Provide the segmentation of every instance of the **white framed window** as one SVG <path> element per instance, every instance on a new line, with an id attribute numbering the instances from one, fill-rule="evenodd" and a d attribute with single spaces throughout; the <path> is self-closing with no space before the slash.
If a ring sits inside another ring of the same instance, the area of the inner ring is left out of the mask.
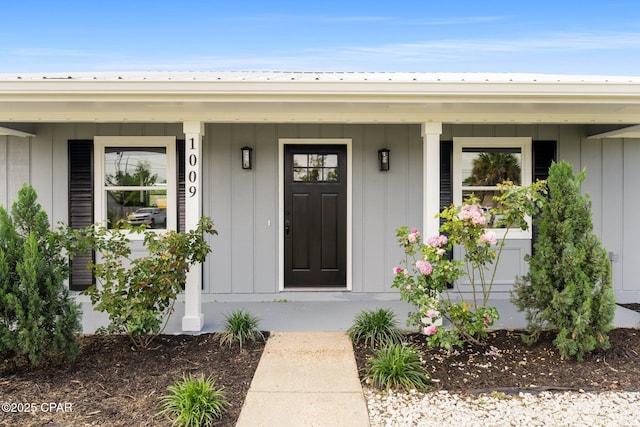
<path id="1" fill-rule="evenodd" d="M 498 184 L 510 179 L 515 185 L 526 186 L 531 184 L 532 176 L 532 140 L 528 137 L 458 137 L 453 140 L 453 201 L 455 205 L 460 205 L 467 196 L 474 195 L 478 198 L 482 207 L 487 211 L 496 205 L 492 197 L 498 193 Z M 529 229 L 525 231 L 512 228 L 507 235 L 507 239 L 531 239 L 531 222 L 529 217 Z M 497 228 L 492 228 L 500 238 L 504 235 L 505 229 Z M 495 222 L 496 218 L 489 218 L 489 226 Z"/>
<path id="2" fill-rule="evenodd" d="M 135 226 L 144 224 L 150 229 L 157 230 L 176 229 L 177 213 L 176 141 L 175 137 L 159 136 L 98 136 L 94 138 L 95 162 L 95 220 L 112 228 L 121 220 Z"/>

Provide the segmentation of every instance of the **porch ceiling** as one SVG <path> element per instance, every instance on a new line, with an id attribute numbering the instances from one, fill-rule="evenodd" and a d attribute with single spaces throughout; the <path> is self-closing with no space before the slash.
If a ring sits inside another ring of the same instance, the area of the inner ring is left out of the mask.
<path id="1" fill-rule="evenodd" d="M 35 134 L 22 131 L 5 127 L 0 126 L 0 136 L 15 136 L 24 138 L 28 137 L 32 137 L 36 135 Z"/>
<path id="2" fill-rule="evenodd" d="M 593 135 L 592 135 L 587 138 L 591 139 L 612 138 L 640 138 L 640 125 L 636 125 L 634 126 L 629 126 L 614 130 Z"/>
<path id="3" fill-rule="evenodd" d="M 54 78 L 0 75 L 0 122 L 171 122 L 194 121 L 217 122 L 268 122 L 413 123 L 432 122 L 472 123 L 605 123 L 635 124 L 640 122 L 640 78 L 618 78 L 567 76 L 394 73 L 180 73 L 176 75 L 152 74 L 150 78 L 139 75 Z"/>

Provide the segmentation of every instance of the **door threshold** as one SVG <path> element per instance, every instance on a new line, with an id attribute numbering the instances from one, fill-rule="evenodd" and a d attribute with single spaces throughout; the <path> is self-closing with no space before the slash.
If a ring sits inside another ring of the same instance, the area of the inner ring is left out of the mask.
<path id="1" fill-rule="evenodd" d="M 331 287 L 325 286 L 321 287 L 311 286 L 298 286 L 294 287 L 286 287 L 280 291 L 285 292 L 291 291 L 296 292 L 319 291 L 323 292 L 338 291 L 349 291 L 346 286 L 341 286 Z"/>

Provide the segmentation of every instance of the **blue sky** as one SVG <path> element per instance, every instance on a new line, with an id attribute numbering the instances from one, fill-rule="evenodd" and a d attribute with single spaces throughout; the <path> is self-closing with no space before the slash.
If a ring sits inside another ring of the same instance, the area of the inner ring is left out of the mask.
<path id="1" fill-rule="evenodd" d="M 637 0 L 577 1 L 518 0 L 506 1 L 393 1 L 249 1 L 81 0 L 35 1 L 0 0 L 3 18 L 0 27 L 0 73 L 41 73 L 52 72 L 277 70 L 282 71 L 402 71 L 433 72 L 506 72 L 609 75 L 640 75 L 640 4 Z"/>

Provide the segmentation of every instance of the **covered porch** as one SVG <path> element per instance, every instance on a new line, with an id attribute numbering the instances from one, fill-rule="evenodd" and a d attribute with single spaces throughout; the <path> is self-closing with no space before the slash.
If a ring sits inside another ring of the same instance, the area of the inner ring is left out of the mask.
<path id="1" fill-rule="evenodd" d="M 380 308 L 391 309 L 395 314 L 400 328 L 409 330 L 406 325 L 407 315 L 413 308 L 410 304 L 404 301 L 386 299 L 376 301 L 366 300 L 296 301 L 224 302 L 207 301 L 202 304 L 203 316 L 205 320 L 201 331 L 188 333 L 207 333 L 221 331 L 224 327 L 225 316 L 237 310 L 244 310 L 261 319 L 260 328 L 265 331 L 345 331 L 351 326 L 356 315 L 364 310 L 374 310 Z M 517 311 L 516 307 L 506 299 L 490 300 L 489 305 L 497 307 L 500 317 L 494 325 L 494 329 L 521 329 L 527 326 L 525 314 Z M 617 328 L 640 328 L 640 313 L 617 305 L 613 324 Z M 185 305 L 179 302 L 165 329 L 165 333 L 172 334 L 186 333 L 182 330 L 182 321 Z M 98 317 L 85 318 L 83 322 L 84 332 L 88 333 L 100 325 Z"/>
<path id="2" fill-rule="evenodd" d="M 611 253 L 616 296 L 630 303 L 640 295 L 636 243 L 640 233 L 625 213 L 639 208 L 636 198 L 629 197 L 640 177 L 635 165 L 640 159 L 638 120 L 640 116 L 640 82 L 616 77 L 489 74 L 212 72 L 208 73 L 82 74 L 62 77 L 34 75 L 0 75 L 0 176 L 8 184 L 0 189 L 0 203 L 9 206 L 22 182 L 30 181 L 38 191 L 53 223 L 69 220 L 65 150 L 69 141 L 79 139 L 161 137 L 185 141 L 184 175 L 188 184 L 184 210 L 186 229 L 192 228 L 202 214 L 212 217 L 221 231 L 211 259 L 190 273 L 183 301 L 172 318 L 169 331 L 215 331 L 223 314 L 242 306 L 264 319 L 266 329 L 325 324 L 343 330 L 359 310 L 382 303 L 395 307 L 401 324 L 408 309 L 391 286 L 391 270 L 398 257 L 393 230 L 402 225 L 419 226 L 426 237 L 437 233 L 439 223 L 435 216 L 441 208 L 441 143 L 464 139 L 524 138 L 534 142 L 557 142 L 557 157 L 571 162 L 577 169 L 589 168 L 584 190 L 593 195 L 595 230 Z M 353 140 L 354 187 L 350 231 L 346 234 L 351 241 L 345 299 L 332 292 L 306 290 L 289 297 L 281 285 L 282 220 L 279 183 L 279 142 L 287 137 L 299 140 L 335 138 Z M 252 172 L 240 169 L 240 146 L 252 146 L 257 164 Z M 391 172 L 379 173 L 375 157 L 380 148 L 391 148 Z M 518 327 L 507 306 L 502 317 L 507 327 Z M 100 315 L 86 310 L 87 331 Z M 525 241 L 513 256 L 521 260 Z M 394 211 L 385 209 L 391 205 L 402 207 Z M 386 293 L 378 300 L 375 293 Z"/>

